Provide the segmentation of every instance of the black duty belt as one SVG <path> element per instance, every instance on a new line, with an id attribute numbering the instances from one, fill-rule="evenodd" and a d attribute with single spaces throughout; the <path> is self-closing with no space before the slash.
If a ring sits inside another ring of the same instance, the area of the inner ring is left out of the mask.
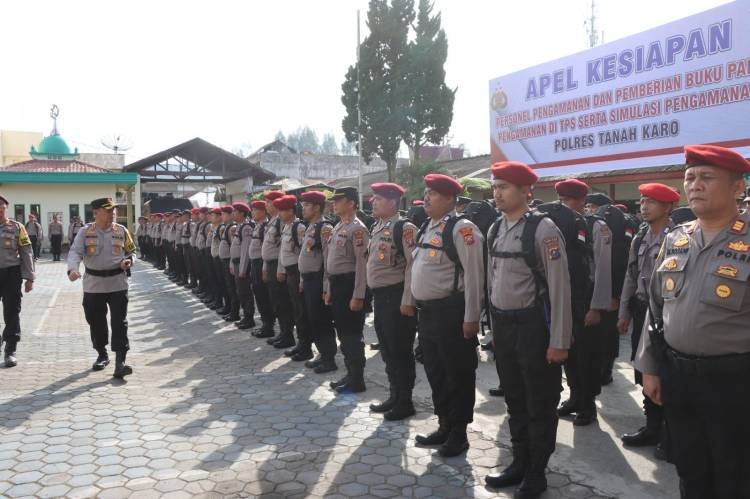
<path id="1" fill-rule="evenodd" d="M 301 277 L 304 279 L 314 279 L 321 278 L 323 277 L 323 273 L 322 268 L 321 270 L 312 272 L 307 272 L 301 273 Z"/>
<path id="2" fill-rule="evenodd" d="M 429 300 L 418 300 L 416 303 L 418 308 L 423 309 L 432 309 L 458 305 L 464 305 L 464 292 L 459 292 L 444 298 Z"/>
<path id="3" fill-rule="evenodd" d="M 530 322 L 540 317 L 541 312 L 537 306 L 534 306 L 522 309 L 506 310 L 502 310 L 493 306 L 492 305 L 491 310 L 494 317 L 503 322 L 519 323 L 524 322 Z"/>
<path id="4" fill-rule="evenodd" d="M 378 296 L 383 295 L 394 292 L 398 292 L 403 293 L 404 286 L 404 282 L 400 282 L 392 285 L 389 285 L 376 288 L 371 288 L 371 292 L 374 296 Z"/>
<path id="5" fill-rule="evenodd" d="M 350 272 L 352 273 L 346 273 L 331 275 L 329 275 L 329 281 L 332 282 L 344 282 L 351 281 L 355 279 L 356 273 L 354 272 Z"/>
<path id="6" fill-rule="evenodd" d="M 685 354 L 673 349 L 668 344 L 666 350 L 667 356 L 667 360 L 679 369 L 702 371 L 710 370 L 713 371 L 730 371 L 739 370 L 745 372 L 750 370 L 750 352 L 744 353 L 738 353 L 710 356 L 704 356 Z"/>
<path id="7" fill-rule="evenodd" d="M 120 274 L 126 272 L 122 268 L 118 267 L 113 269 L 105 270 L 99 270 L 93 269 L 86 267 L 85 269 L 86 273 L 94 276 L 101 277 L 108 277 Z"/>
<path id="8" fill-rule="evenodd" d="M 231 263 L 235 264 L 239 264 L 240 262 L 240 258 L 231 258 Z"/>

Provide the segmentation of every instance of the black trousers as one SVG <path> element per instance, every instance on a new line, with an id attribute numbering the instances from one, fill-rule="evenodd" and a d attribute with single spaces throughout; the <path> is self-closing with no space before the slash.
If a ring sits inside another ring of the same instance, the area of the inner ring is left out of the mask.
<path id="1" fill-rule="evenodd" d="M 190 246 L 190 273 L 191 283 L 201 288 L 201 277 L 200 254 L 200 250 L 196 247 Z"/>
<path id="2" fill-rule="evenodd" d="M 595 410 L 595 397 L 601 393 L 602 361 L 601 349 L 603 332 L 601 328 L 601 323 L 595 326 L 585 326 L 582 318 L 574 318 L 573 325 L 573 342 L 569 351 L 569 356 L 564 366 L 572 400 L 576 402 L 579 411 Z"/>
<path id="3" fill-rule="evenodd" d="M 165 243 L 161 242 L 161 240 L 157 240 L 157 244 L 155 247 L 157 254 L 156 263 L 158 268 L 165 268 L 166 262 L 166 256 Z"/>
<path id="4" fill-rule="evenodd" d="M 235 286 L 239 304 L 239 306 L 243 313 L 243 317 L 249 321 L 254 322 L 253 318 L 255 313 L 255 307 L 250 274 L 249 269 L 244 269 L 244 277 L 240 277 L 240 272 L 239 265 L 235 265 Z"/>
<path id="5" fill-rule="evenodd" d="M 355 273 L 347 274 L 333 275 L 329 277 L 330 284 L 331 306 L 334 322 L 345 364 L 349 373 L 355 376 L 362 376 L 366 361 L 364 351 L 363 331 L 365 316 L 364 306 L 362 311 L 355 312 L 350 309 L 350 302 L 354 293 Z"/>
<path id="6" fill-rule="evenodd" d="M 62 237 L 61 233 L 56 235 L 51 235 L 50 238 L 51 252 L 55 261 L 60 259 L 62 243 Z"/>
<path id="7" fill-rule="evenodd" d="M 34 259 L 38 259 L 39 255 L 40 255 L 41 245 L 38 236 L 29 236 L 32 245 L 33 255 Z"/>
<path id="8" fill-rule="evenodd" d="M 93 346 L 97 351 L 107 347 L 109 334 L 107 320 L 107 312 L 109 307 L 111 331 L 111 351 L 116 352 L 125 352 L 129 351 L 127 310 L 128 304 L 128 290 L 107 293 L 84 293 L 83 300 L 83 306 L 86 319 L 90 327 L 90 334 Z"/>
<path id="9" fill-rule="evenodd" d="M 687 499 L 700 498 L 725 499 L 750 497 L 750 382 L 750 354 L 727 356 L 721 359 L 685 360 L 669 350 L 660 371 L 663 407 L 670 437 L 671 453 L 681 481 L 682 497 Z"/>
<path id="10" fill-rule="evenodd" d="M 307 315 L 310 325 L 310 330 L 311 338 L 318 350 L 322 359 L 332 362 L 335 356 L 337 347 L 332 315 L 331 307 L 325 304 L 322 297 L 323 289 L 323 274 L 322 270 L 318 272 L 308 273 L 302 273 L 303 289 L 303 296 Z"/>
<path id="11" fill-rule="evenodd" d="M 418 302 L 418 334 L 423 353 L 423 362 L 428 381 L 432 391 L 432 397 L 435 414 L 452 426 L 470 424 L 473 420 L 473 413 L 475 401 L 476 373 L 478 362 L 477 348 L 478 344 L 476 337 L 465 339 L 463 335 L 465 304 L 463 294 L 457 294 L 449 298 L 427 302 Z"/>
<path id="12" fill-rule="evenodd" d="M 299 287 L 301 279 L 297 264 L 285 267 L 286 275 L 286 285 L 293 313 L 293 318 L 296 328 L 298 345 L 303 351 L 307 351 L 311 350 L 312 342 L 311 327 L 305 305 L 303 293 L 299 291 Z"/>
<path id="13" fill-rule="evenodd" d="M 631 361 L 635 359 L 642 332 L 647 310 L 647 304 L 643 304 L 631 306 L 632 322 L 631 349 Z M 654 403 L 650 398 L 644 395 L 644 400 L 643 404 L 646 417 L 646 424 L 648 428 L 654 431 L 661 431 L 662 424 L 664 420 L 663 407 Z M 635 382 L 640 385 L 643 385 L 642 377 L 642 373 L 636 369 L 635 372 Z"/>
<path id="14" fill-rule="evenodd" d="M 172 244 L 165 240 L 163 240 L 162 244 L 164 251 L 164 255 L 166 266 L 167 273 L 171 273 L 175 271 L 174 266 L 173 252 L 173 248 Z"/>
<path id="15" fill-rule="evenodd" d="M 602 349 L 601 358 L 602 376 L 608 376 L 612 372 L 615 361 L 619 355 L 620 336 L 617 327 L 618 311 L 601 311 L 601 322 L 599 326 L 601 330 L 602 342 Z"/>
<path id="16" fill-rule="evenodd" d="M 220 258 L 218 257 L 212 257 L 213 263 L 212 267 L 215 281 L 215 290 L 216 300 L 225 306 L 229 306 L 228 298 L 226 295 L 226 286 L 224 280 L 223 266 Z"/>
<path id="17" fill-rule="evenodd" d="M 374 300 L 374 325 L 380 346 L 379 350 L 384 362 L 390 386 L 392 391 L 411 394 L 415 380 L 415 362 L 413 350 L 417 327 L 417 316 L 408 317 L 401 314 L 400 307 L 404 289 L 404 283 L 393 285 L 371 290 Z"/>
<path id="18" fill-rule="evenodd" d="M 227 306 L 230 308 L 230 313 L 235 316 L 239 314 L 240 306 L 234 277 L 230 271 L 231 259 L 227 258 L 221 258 L 221 266 L 223 274 L 223 279 L 225 287 L 225 293 Z"/>
<path id="19" fill-rule="evenodd" d="M 278 260 L 265 261 L 267 268 L 267 287 L 274 314 L 278 320 L 280 329 L 280 335 L 287 337 L 293 337 L 294 322 L 292 306 L 286 284 L 278 281 L 277 276 L 278 264 Z"/>
<path id="20" fill-rule="evenodd" d="M 543 472 L 555 447 L 558 422 L 557 409 L 560 400 L 561 384 L 561 366 L 547 363 L 546 354 L 549 344 L 549 334 L 543 313 L 533 308 L 521 318 L 511 319 L 493 309 L 493 336 L 495 343 L 495 354 L 499 362 L 509 417 L 509 425 L 514 456 L 519 456 L 538 471 Z"/>
<path id="21" fill-rule="evenodd" d="M 263 260 L 259 258 L 250 260 L 250 272 L 252 289 L 263 326 L 265 332 L 272 331 L 275 321 L 275 317 L 269 294 L 267 283 L 263 282 L 262 275 Z"/>
<path id="22" fill-rule="evenodd" d="M 5 324 L 2 336 L 2 340 L 12 346 L 20 340 L 20 319 L 22 292 L 21 290 L 22 284 L 21 269 L 20 265 L 4 268 L 0 268 L 0 298 L 3 308 L 3 320 Z"/>

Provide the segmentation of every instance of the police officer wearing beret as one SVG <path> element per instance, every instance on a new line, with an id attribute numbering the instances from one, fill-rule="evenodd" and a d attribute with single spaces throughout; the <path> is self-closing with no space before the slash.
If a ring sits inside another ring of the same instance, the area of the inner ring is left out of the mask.
<path id="1" fill-rule="evenodd" d="M 261 326 L 253 330 L 251 334 L 258 338 L 270 338 L 274 336 L 274 330 L 275 316 L 267 285 L 263 278 L 263 268 L 262 247 L 268 222 L 266 201 L 256 200 L 251 203 L 252 220 L 255 224 L 251 236 L 251 240 L 248 251 L 252 288 L 261 321 Z"/>
<path id="2" fill-rule="evenodd" d="M 669 186 L 657 183 L 640 184 L 640 212 L 646 225 L 636 234 L 631 245 L 628 263 L 628 271 L 625 278 L 618 316 L 618 329 L 621 334 L 626 334 L 632 322 L 632 335 L 631 339 L 632 351 L 631 360 L 634 360 L 640 340 L 649 301 L 649 288 L 655 262 L 666 234 L 673 228 L 670 218 L 670 213 L 680 198 L 680 194 Z M 624 445 L 637 447 L 657 444 L 664 441 L 664 435 L 662 431 L 663 413 L 661 406 L 655 404 L 648 397 L 644 397 L 644 410 L 647 424 L 635 432 L 623 435 L 621 439 Z M 657 457 L 664 458 L 665 445 L 659 445 L 657 449 Z M 642 374 L 636 369 L 634 378 L 637 384 L 642 385 Z"/>
<path id="3" fill-rule="evenodd" d="M 325 302 L 331 306 L 336 330 L 347 370 L 347 374 L 341 379 L 329 385 L 339 393 L 356 393 L 365 391 L 364 373 L 365 363 L 363 332 L 365 316 L 365 301 L 367 297 L 366 260 L 365 254 L 369 238 L 369 233 L 365 225 L 357 218 L 358 194 L 356 189 L 349 187 L 335 189 L 333 196 L 335 214 L 341 219 L 333 229 L 324 248 L 324 254 L 326 269 L 326 280 L 324 284 Z"/>
<path id="4" fill-rule="evenodd" d="M 306 362 L 305 366 L 320 374 L 337 370 L 335 358 L 337 348 L 332 316 L 331 307 L 325 304 L 323 300 L 324 268 L 324 247 L 328 244 L 333 227 L 323 216 L 326 202 L 326 197 L 324 193 L 319 191 L 308 191 L 301 194 L 302 202 L 303 216 L 308 225 L 304 233 L 301 250 L 298 259 L 298 266 L 301 277 L 300 289 L 303 295 L 305 309 L 310 326 L 311 339 L 317 348 L 319 356 Z"/>
<path id="5" fill-rule="evenodd" d="M 392 183 L 377 183 L 370 186 L 374 194 L 372 200 L 373 214 L 378 220 L 373 228 L 367 255 L 367 280 L 374 299 L 374 324 L 389 383 L 389 398 L 379 404 L 372 404 L 369 408 L 375 412 L 383 412 L 385 420 L 400 420 L 415 414 L 412 396 L 415 378 L 415 363 L 413 351 L 417 325 L 415 302 L 411 290 L 412 251 L 415 247 L 417 228 L 411 223 L 399 216 L 398 207 L 405 190 L 402 186 Z"/>
<path id="6" fill-rule="evenodd" d="M 417 435 L 416 443 L 427 446 L 440 446 L 438 452 L 443 457 L 457 456 L 468 449 L 467 425 L 473 421 L 475 394 L 479 322 L 485 294 L 483 258 L 484 237 L 477 227 L 467 219 L 457 217 L 455 210 L 456 196 L 463 191 L 463 186 L 454 178 L 440 174 L 425 175 L 424 207 L 429 218 L 422 226 L 413 255 L 411 289 L 418 308 L 418 333 L 423 352 L 423 362 L 432 393 L 434 412 L 438 417 L 439 429 L 427 435 Z"/>
<path id="7" fill-rule="evenodd" d="M 685 146 L 684 191 L 697 220 L 678 226 L 667 235 L 655 263 L 655 270 L 650 283 L 650 309 L 636 359 L 636 368 L 643 373 L 644 392 L 657 404 L 663 405 L 673 459 L 681 481 L 681 495 L 685 498 L 750 498 L 750 382 L 750 220 L 750 215 L 738 212 L 735 200 L 745 187 L 744 174 L 750 173 L 750 163 L 734 150 L 712 145 Z"/>
<path id="8" fill-rule="evenodd" d="M 135 254 L 135 244 L 127 228 L 114 222 L 116 207 L 111 198 L 99 198 L 91 202 L 95 220 L 80 230 L 68 253 L 68 277 L 72 283 L 81 277 L 79 270 L 80 263 L 84 262 L 85 272 L 83 279 L 83 306 L 86 319 L 89 324 L 92 343 L 94 348 L 98 353 L 98 357 L 92 368 L 96 371 L 104 369 L 109 363 L 107 351 L 108 337 L 107 312 L 109 307 L 110 322 L 112 329 L 112 350 L 116 355 L 114 377 L 121 378 L 132 373 L 132 368 L 124 363 L 129 347 L 127 332 L 128 278 Z"/>
<path id="9" fill-rule="evenodd" d="M 493 338 L 507 405 L 513 455 L 513 462 L 501 473 L 485 477 L 486 483 L 493 488 L 519 485 L 513 497 L 526 499 L 539 497 L 547 488 L 545 472 L 548 461 L 555 448 L 558 416 L 556 411 L 561 391 L 561 365 L 567 358 L 572 336 L 571 289 L 566 250 L 561 233 L 553 221 L 547 218 L 534 220 L 535 215 L 528 206 L 530 188 L 538 179 L 536 173 L 524 163 L 505 161 L 492 166 L 494 201 L 503 215 L 487 233 L 497 235 L 489 240 L 488 284 L 491 303 Z M 526 254 L 522 244 L 525 226 L 534 222 L 533 255 Z"/>
<path id="10" fill-rule="evenodd" d="M 611 308 L 612 296 L 612 235 L 604 220 L 595 219 L 590 224 L 591 234 L 578 235 L 585 237 L 587 251 L 591 251 L 592 255 L 573 255 L 568 251 L 569 264 L 571 258 L 585 257 L 586 269 L 574 269 L 589 272 L 585 277 L 574 282 L 588 284 L 574 291 L 571 297 L 573 310 L 573 344 L 570 350 L 570 356 L 565 365 L 566 378 L 570 388 L 570 398 L 563 403 L 558 410 L 558 416 L 566 416 L 576 413 L 573 425 L 584 426 L 592 423 L 597 419 L 596 397 L 601 391 L 601 354 L 603 342 L 602 315 Z M 589 186 L 578 179 L 568 179 L 555 184 L 555 189 L 562 204 L 579 214 L 583 214 Z"/>
<path id="11" fill-rule="evenodd" d="M 16 346 L 20 339 L 21 286 L 24 280 L 24 290 L 26 294 L 32 291 L 34 278 L 34 265 L 32 244 L 23 224 L 7 218 L 8 200 L 0 194 L 0 298 L 3 308 L 3 320 L 5 325 L 0 343 L 5 342 L 5 367 L 10 368 L 17 365 L 16 352 Z"/>
<path id="12" fill-rule="evenodd" d="M 243 202 L 233 203 L 234 217 L 237 227 L 230 249 L 231 267 L 235 282 L 236 290 L 240 308 L 243 314 L 241 320 L 234 324 L 240 329 L 250 329 L 255 327 L 254 315 L 255 309 L 250 276 L 250 268 L 249 249 L 255 224 L 252 220 L 247 220 L 250 210 L 250 206 Z"/>

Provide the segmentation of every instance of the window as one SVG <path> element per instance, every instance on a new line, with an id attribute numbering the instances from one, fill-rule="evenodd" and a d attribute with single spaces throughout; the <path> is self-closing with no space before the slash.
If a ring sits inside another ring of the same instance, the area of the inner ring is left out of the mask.
<path id="1" fill-rule="evenodd" d="M 93 214 L 93 210 L 90 204 L 85 204 L 84 207 L 84 218 L 83 222 L 88 223 L 93 222 L 94 218 Z"/>
<path id="2" fill-rule="evenodd" d="M 18 204 L 14 205 L 14 214 L 15 220 L 23 224 L 27 223 L 26 222 L 25 209 L 25 205 L 21 204 Z"/>
<path id="3" fill-rule="evenodd" d="M 69 221 L 73 221 L 74 217 L 80 216 L 80 211 L 79 213 L 80 205 L 78 204 L 70 204 L 69 207 Z"/>

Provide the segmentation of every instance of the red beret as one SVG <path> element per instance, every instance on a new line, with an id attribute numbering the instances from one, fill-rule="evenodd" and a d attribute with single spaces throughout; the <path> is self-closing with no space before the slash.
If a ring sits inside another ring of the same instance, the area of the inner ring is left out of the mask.
<path id="1" fill-rule="evenodd" d="M 504 161 L 492 165 L 491 170 L 494 179 L 501 179 L 516 185 L 523 186 L 532 185 L 538 181 L 538 175 L 527 165 L 523 163 L 515 161 Z"/>
<path id="2" fill-rule="evenodd" d="M 388 198 L 393 199 L 397 199 L 401 197 L 405 192 L 405 188 L 398 184 L 394 183 L 385 182 L 383 183 L 375 183 L 371 185 L 372 193 Z"/>
<path id="3" fill-rule="evenodd" d="M 233 209 L 239 211 L 243 213 L 248 213 L 250 210 L 250 208 L 246 203 L 242 202 L 236 202 L 232 204 Z"/>
<path id="4" fill-rule="evenodd" d="M 252 201 L 250 205 L 252 209 L 260 209 L 265 211 L 267 207 L 265 202 L 261 200 L 254 200 L 256 201 Z"/>
<path id="5" fill-rule="evenodd" d="M 208 207 L 203 207 L 199 208 L 200 213 L 208 213 L 212 210 Z"/>
<path id="6" fill-rule="evenodd" d="M 216 207 L 211 210 L 212 215 L 213 214 L 220 214 L 222 213 L 222 209 L 220 207 Z"/>
<path id="7" fill-rule="evenodd" d="M 221 211 L 225 213 L 232 213 L 233 211 L 233 207 L 230 205 L 225 205 L 220 207 Z"/>
<path id="8" fill-rule="evenodd" d="M 309 191 L 301 193 L 301 197 L 303 202 L 308 202 L 320 204 L 324 204 L 326 201 L 326 197 L 324 193 L 320 191 Z"/>
<path id="9" fill-rule="evenodd" d="M 442 194 L 458 196 L 464 190 L 463 186 L 454 178 L 450 176 L 442 174 L 433 173 L 425 176 L 424 178 L 424 182 L 426 186 Z"/>
<path id="10" fill-rule="evenodd" d="M 191 214 L 198 214 L 200 212 L 200 208 L 192 208 L 190 211 Z"/>
<path id="11" fill-rule="evenodd" d="M 750 163 L 742 155 L 731 149 L 713 145 L 689 145 L 685 147 L 685 162 L 688 167 L 701 165 L 714 166 L 736 172 L 746 173 L 750 173 Z"/>
<path id="12" fill-rule="evenodd" d="M 585 183 L 577 179 L 569 179 L 563 181 L 557 182 L 554 186 L 557 193 L 562 196 L 578 199 L 585 198 L 589 191 L 589 186 Z"/>
<path id="13" fill-rule="evenodd" d="M 5 204 L 8 205 L 9 203 L 9 201 L 4 196 L 0 195 L 0 202 Z"/>
<path id="14" fill-rule="evenodd" d="M 422 206 L 424 205 L 424 201 L 421 199 L 416 199 L 412 201 L 412 206 Z"/>
<path id="15" fill-rule="evenodd" d="M 628 207 L 626 205 L 622 204 L 613 204 L 612 206 L 619 209 L 620 210 L 624 213 L 628 213 L 629 211 Z"/>
<path id="16" fill-rule="evenodd" d="M 156 213 L 152 215 L 155 216 L 159 218 L 163 218 L 164 215 L 161 213 Z"/>
<path id="17" fill-rule="evenodd" d="M 276 190 L 277 191 L 270 191 L 265 193 L 264 195 L 265 199 L 269 201 L 273 201 L 284 196 L 284 192 Z"/>
<path id="18" fill-rule="evenodd" d="M 642 196 L 650 198 L 660 202 L 669 203 L 678 202 L 680 199 L 680 193 L 674 189 L 666 185 L 659 183 L 648 183 L 639 185 L 639 190 Z"/>
<path id="19" fill-rule="evenodd" d="M 292 195 L 284 195 L 276 199 L 273 202 L 273 206 L 279 210 L 287 210 L 294 209 L 296 205 L 297 201 L 296 196 Z"/>

